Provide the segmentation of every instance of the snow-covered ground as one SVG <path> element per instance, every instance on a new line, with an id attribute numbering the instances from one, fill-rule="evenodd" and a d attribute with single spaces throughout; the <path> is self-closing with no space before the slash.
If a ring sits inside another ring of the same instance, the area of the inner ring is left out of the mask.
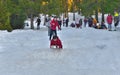
<path id="1" fill-rule="evenodd" d="M 47 33 L 47 29 L 43 24 L 43 18 L 45 17 L 41 17 L 42 21 L 41 25 L 42 25 L 41 29 L 39 30 L 30 30 L 30 26 L 27 26 L 25 30 L 15 30 L 10 33 L 6 31 L 0 31 L 0 75 L 120 75 L 120 30 L 116 31 L 112 31 L 95 29 L 86 27 L 86 28 L 83 27 L 82 29 L 70 28 L 62 27 L 62 31 L 57 31 L 59 36 L 62 41 L 63 45 L 63 49 L 61 50 L 50 49 L 49 46 L 49 38 Z M 34 23 L 36 29 L 36 24 L 34 21 Z M 26 22 L 30 23 L 29 20 Z M 70 20 L 69 24 L 72 22 Z M 69 19 L 72 20 L 72 18 Z"/>
<path id="2" fill-rule="evenodd" d="M 62 41 L 64 49 L 62 50 L 54 50 L 49 48 L 49 40 L 47 34 L 47 28 L 43 26 L 40 30 L 14 30 L 14 31 L 10 33 L 6 31 L 0 31 L 0 75 L 120 75 L 120 35 L 120 31 L 112 31 L 112 32 L 105 30 L 99 30 L 91 28 L 85 28 L 79 29 L 73 28 L 67 27 L 69 28 L 63 27 L 61 31 L 58 31 L 58 34 Z"/>

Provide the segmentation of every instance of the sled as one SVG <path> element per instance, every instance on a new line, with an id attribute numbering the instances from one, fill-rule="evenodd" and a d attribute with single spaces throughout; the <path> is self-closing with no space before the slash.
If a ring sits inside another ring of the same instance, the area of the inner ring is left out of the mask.
<path id="1" fill-rule="evenodd" d="M 58 48 L 58 47 L 54 45 L 50 47 L 50 49 L 59 50 L 63 49 L 62 48 Z"/>

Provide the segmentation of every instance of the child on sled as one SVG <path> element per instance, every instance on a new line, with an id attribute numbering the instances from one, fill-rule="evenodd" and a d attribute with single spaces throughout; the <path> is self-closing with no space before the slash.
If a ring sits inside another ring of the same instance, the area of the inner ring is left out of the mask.
<path id="1" fill-rule="evenodd" d="M 62 43 L 58 36 L 54 35 L 56 36 L 53 36 L 52 40 L 50 42 L 50 48 L 57 47 L 55 48 L 62 49 L 63 48 Z"/>

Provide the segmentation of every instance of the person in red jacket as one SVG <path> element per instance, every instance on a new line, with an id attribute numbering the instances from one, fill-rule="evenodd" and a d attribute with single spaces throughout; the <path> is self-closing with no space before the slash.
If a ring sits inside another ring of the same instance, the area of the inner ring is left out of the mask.
<path id="1" fill-rule="evenodd" d="M 52 40 L 50 42 L 50 48 L 52 48 L 54 46 L 59 49 L 62 49 L 63 48 L 62 43 L 58 36 L 53 36 Z"/>
<path id="2" fill-rule="evenodd" d="M 56 28 L 58 27 L 59 30 L 61 30 L 56 17 L 55 16 L 53 20 L 51 20 L 50 25 L 50 30 L 51 28 L 49 40 L 51 40 L 51 38 L 53 34 L 57 36 L 57 33 Z"/>
<path id="3" fill-rule="evenodd" d="M 107 17 L 108 29 L 110 32 L 112 28 L 112 24 L 111 26 L 113 20 L 112 15 L 109 13 Z"/>

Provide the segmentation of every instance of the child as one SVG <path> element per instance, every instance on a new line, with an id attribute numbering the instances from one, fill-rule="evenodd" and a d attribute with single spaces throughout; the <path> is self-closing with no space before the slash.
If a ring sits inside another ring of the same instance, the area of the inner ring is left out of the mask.
<path id="1" fill-rule="evenodd" d="M 58 36 L 53 36 L 52 40 L 50 42 L 50 48 L 54 47 L 54 46 L 59 49 L 62 49 L 62 43 Z"/>

